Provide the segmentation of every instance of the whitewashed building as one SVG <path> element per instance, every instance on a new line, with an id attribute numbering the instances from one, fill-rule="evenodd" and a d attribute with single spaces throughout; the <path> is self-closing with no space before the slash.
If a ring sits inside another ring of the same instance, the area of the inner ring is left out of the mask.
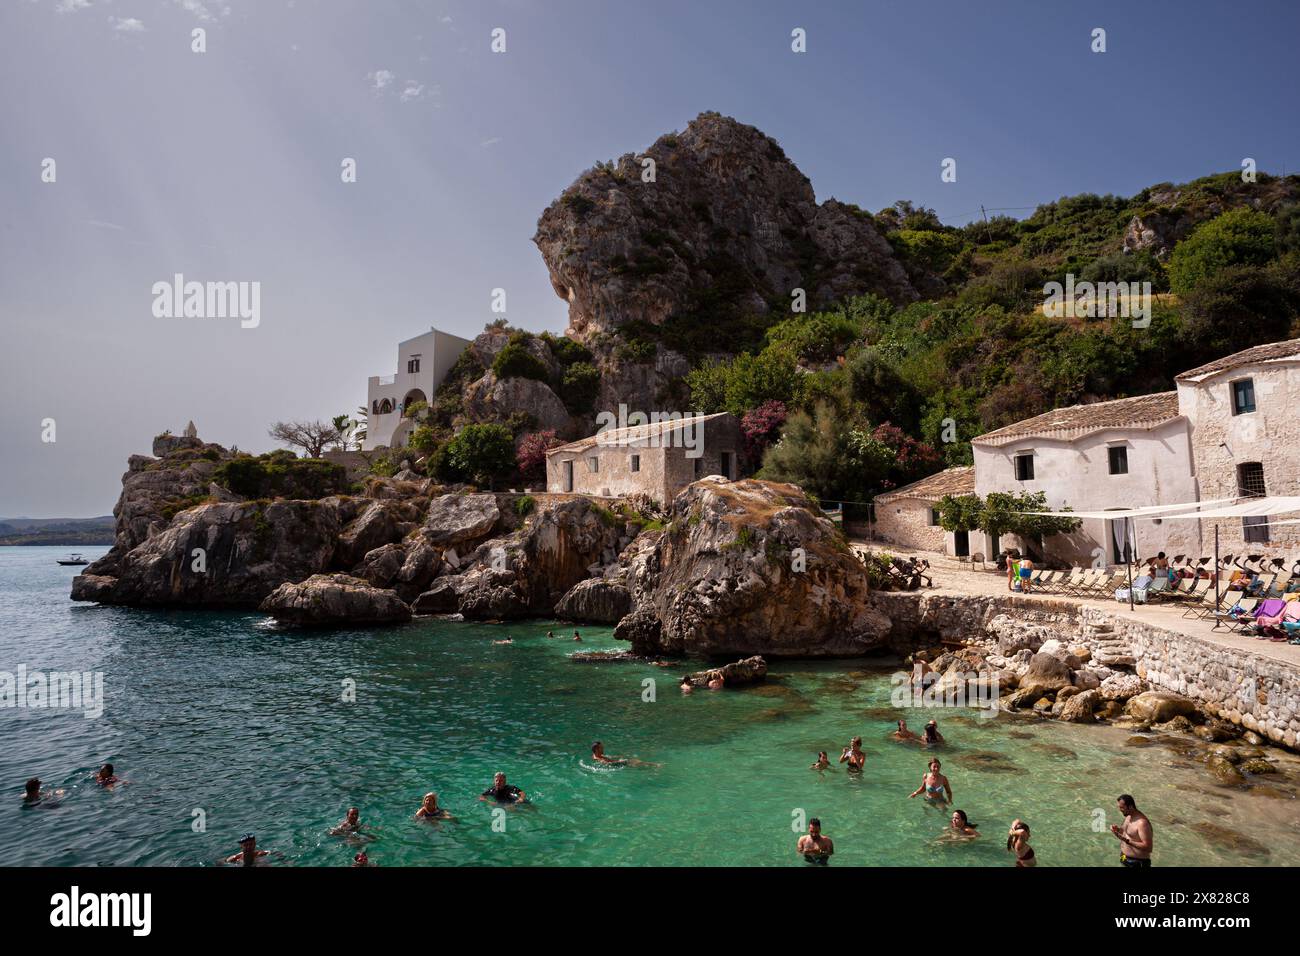
<path id="1" fill-rule="evenodd" d="M 363 450 L 403 446 L 415 424 L 402 413 L 415 401 L 431 402 L 437 388 L 460 356 L 472 344 L 469 340 L 435 329 L 399 343 L 396 374 L 386 376 L 372 376 L 368 379 L 367 396 L 368 418 Z"/>

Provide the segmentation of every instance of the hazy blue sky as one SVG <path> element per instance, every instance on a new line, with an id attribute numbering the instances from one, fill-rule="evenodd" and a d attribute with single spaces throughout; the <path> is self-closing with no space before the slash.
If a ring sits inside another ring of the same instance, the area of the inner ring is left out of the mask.
<path id="1" fill-rule="evenodd" d="M 1237 167 L 1249 155 L 1266 171 L 1300 168 L 1295 49 L 1300 23 L 1297 3 L 1026 3 L 500 2 L 356 0 L 0 0 L 0 230 L 0 447 L 4 448 L 0 516 L 92 515 L 111 510 L 128 453 L 148 451 L 152 435 L 194 419 L 203 438 L 262 452 L 272 420 L 348 413 L 364 401 L 366 376 L 393 372 L 395 343 L 434 325 L 470 337 L 490 319 L 490 290 L 505 287 L 511 324 L 562 331 L 566 313 L 530 240 L 540 211 L 586 167 L 643 146 L 711 108 L 774 135 L 817 190 L 875 211 L 903 197 L 933 207 L 948 222 L 968 221 L 978 208 L 1024 207 L 1082 191 L 1123 193 Z M 155 319 L 151 286 L 179 271 L 189 279 L 261 282 L 261 326 L 243 330 L 236 319 Z M 340 183 L 342 157 L 358 160 L 358 183 Z M 957 183 L 939 181 L 942 158 L 958 159 Z M 1107 53 L 1089 52 L 1092 28 L 1107 30 Z M 808 53 L 790 52 L 792 28 L 807 30 Z M 192 28 L 207 29 L 207 53 L 190 52 Z M 492 28 L 506 29 L 506 53 L 489 51 Z M 43 158 L 57 160 L 57 182 L 40 182 Z M 44 418 L 56 419 L 57 442 L 41 442 Z"/>

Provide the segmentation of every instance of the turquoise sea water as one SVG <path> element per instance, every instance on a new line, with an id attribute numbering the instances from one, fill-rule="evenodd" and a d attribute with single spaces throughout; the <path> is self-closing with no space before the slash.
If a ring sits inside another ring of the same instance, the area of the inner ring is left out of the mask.
<path id="1" fill-rule="evenodd" d="M 1007 717 L 984 720 L 967 710 L 902 711 L 913 728 L 935 715 L 949 742 L 937 752 L 962 807 L 986 835 L 962 845 L 940 839 L 948 816 L 906 797 L 918 784 L 929 753 L 885 739 L 892 726 L 888 662 L 776 663 L 766 687 L 681 696 L 675 685 L 685 666 L 571 660 L 574 650 L 622 649 L 606 629 L 582 628 L 583 644 L 571 642 L 572 629 L 545 622 L 493 625 L 425 619 L 397 629 L 316 633 L 280 631 L 257 613 L 134 610 L 75 604 L 66 597 L 74 569 L 56 565 L 64 549 L 0 547 L 0 669 L 102 671 L 107 705 L 101 718 L 54 710 L 0 709 L 0 858 L 8 865 L 209 865 L 237 849 L 236 838 L 253 829 L 278 864 L 345 865 L 361 845 L 379 865 L 803 865 L 794 853 L 797 814 L 820 817 L 837 850 L 833 865 L 1009 865 L 1003 841 L 1011 818 L 1029 821 L 1040 865 L 1115 865 L 1117 842 L 1093 829 L 1100 808 L 1106 825 L 1118 821 L 1113 797 L 1132 791 L 1157 826 L 1157 864 L 1300 864 L 1300 773 L 1293 759 L 1266 796 L 1219 788 L 1199 765 L 1165 745 L 1129 746 L 1127 732 Z M 854 733 L 862 735 L 869 760 L 863 777 L 807 770 L 820 748 L 835 758 Z M 533 801 L 497 815 L 476 797 L 500 769 Z M 32 774 L 68 792 L 55 807 L 23 807 L 21 785 Z M 598 738 L 610 754 L 635 755 L 660 767 L 593 768 L 588 748 Z M 459 820 L 430 825 L 411 819 L 429 789 Z M 370 828 L 361 840 L 328 835 L 352 804 Z M 94 786 L 89 775 L 107 760 L 128 783 L 109 792 Z M 343 702 L 344 680 L 356 681 L 356 702 Z M 643 701 L 645 680 L 656 681 L 656 700 Z"/>

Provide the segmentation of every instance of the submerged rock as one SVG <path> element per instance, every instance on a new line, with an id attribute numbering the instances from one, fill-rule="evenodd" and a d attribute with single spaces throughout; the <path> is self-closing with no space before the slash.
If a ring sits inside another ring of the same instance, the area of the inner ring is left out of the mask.
<path id="1" fill-rule="evenodd" d="M 710 669 L 689 674 L 692 683 L 696 686 L 707 686 L 714 673 L 721 673 L 725 687 L 743 686 L 763 681 L 767 673 L 767 662 L 760 656 L 753 656 L 748 658 Z"/>
<path id="2" fill-rule="evenodd" d="M 1165 691 L 1148 691 L 1128 699 L 1125 710 L 1126 714 L 1151 723 L 1163 723 L 1180 716 L 1189 717 L 1197 713 L 1196 704 L 1190 699 L 1181 695 Z"/>

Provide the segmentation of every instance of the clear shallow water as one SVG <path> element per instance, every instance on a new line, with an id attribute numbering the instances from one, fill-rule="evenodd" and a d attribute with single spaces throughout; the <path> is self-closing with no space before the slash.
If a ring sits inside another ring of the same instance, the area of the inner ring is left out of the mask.
<path id="1" fill-rule="evenodd" d="M 890 742 L 889 667 L 854 662 L 778 663 L 767 687 L 681 696 L 675 685 L 685 666 L 574 662 L 573 650 L 622 649 L 606 629 L 582 628 L 583 644 L 545 638 L 549 622 L 497 625 L 424 620 L 391 631 L 279 632 L 256 613 L 145 611 L 74 604 L 66 598 L 74 570 L 54 564 L 66 549 L 0 547 L 0 668 L 101 670 L 106 678 L 106 709 L 98 720 L 60 711 L 0 709 L 0 857 L 9 865 L 208 865 L 236 850 L 237 835 L 252 828 L 281 865 L 346 865 L 361 844 L 380 865 L 797 865 L 793 813 L 819 816 L 836 843 L 838 865 L 1009 865 L 1003 838 L 1012 817 L 1028 820 L 1040 865 L 1116 865 L 1116 840 L 1092 829 L 1095 807 L 1115 823 L 1114 795 L 1130 790 L 1157 826 L 1157 864 L 1300 864 L 1300 803 L 1291 795 L 1300 774 L 1293 759 L 1273 798 L 1218 788 L 1204 770 L 1165 746 L 1129 747 L 1127 732 L 945 710 L 936 715 L 950 744 L 938 751 L 960 806 L 987 834 L 970 844 L 939 840 L 947 815 L 909 799 L 930 756 L 915 746 Z M 505 811 L 505 832 L 493 831 L 491 809 L 475 798 L 500 768 L 534 803 Z M 807 770 L 820 748 L 835 758 L 853 734 L 862 734 L 869 761 L 863 778 Z M 22 807 L 21 785 L 32 774 L 69 792 L 54 809 Z M 411 820 L 423 794 L 432 788 L 459 821 L 432 825 Z M 612 754 L 635 755 L 662 767 L 592 768 L 588 754 L 595 738 Z M 353 804 L 371 828 L 363 842 L 326 835 Z M 111 761 L 128 784 L 106 793 L 89 779 L 102 761 Z M 1264 858 L 1234 843 L 1233 834 L 1246 834 L 1269 850 Z M 356 681 L 356 703 L 341 701 L 344 679 Z M 641 700 L 646 678 L 657 681 L 657 701 Z M 935 712 L 903 711 L 914 729 Z M 206 815 L 206 833 L 191 829 L 196 808 Z"/>

